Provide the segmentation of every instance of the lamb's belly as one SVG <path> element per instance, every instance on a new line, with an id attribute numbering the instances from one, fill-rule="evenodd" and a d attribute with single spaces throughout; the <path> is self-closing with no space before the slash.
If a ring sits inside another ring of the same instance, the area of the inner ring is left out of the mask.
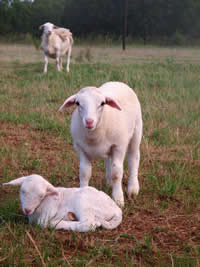
<path id="1" fill-rule="evenodd" d="M 56 53 L 55 49 L 46 49 L 45 52 L 45 54 L 52 58 L 56 58 Z"/>
<path id="2" fill-rule="evenodd" d="M 100 147 L 93 145 L 95 146 L 86 147 L 85 146 L 84 151 L 90 159 L 105 158 L 107 158 L 109 156 L 110 152 L 110 147 L 106 146 L 102 146 Z"/>
<path id="3" fill-rule="evenodd" d="M 55 53 L 52 51 L 47 51 L 46 54 L 50 57 L 55 59 L 56 57 L 56 53 Z M 61 57 L 65 55 L 67 53 L 60 53 L 60 55 Z"/>

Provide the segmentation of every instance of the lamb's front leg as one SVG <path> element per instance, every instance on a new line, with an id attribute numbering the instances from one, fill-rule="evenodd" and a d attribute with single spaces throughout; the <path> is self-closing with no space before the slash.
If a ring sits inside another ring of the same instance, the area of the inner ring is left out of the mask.
<path id="1" fill-rule="evenodd" d="M 79 169 L 79 173 L 80 187 L 83 187 L 88 186 L 90 178 L 91 178 L 92 170 L 92 166 L 90 161 L 84 153 L 85 152 L 79 151 L 80 164 Z"/>
<path id="2" fill-rule="evenodd" d="M 43 72 L 46 73 L 47 71 L 48 62 L 48 58 L 45 54 L 44 52 L 44 67 Z"/>
<path id="3" fill-rule="evenodd" d="M 60 56 L 59 61 L 60 69 L 62 72 L 63 67 L 62 64 L 62 58 Z"/>
<path id="4" fill-rule="evenodd" d="M 61 229 L 75 231 L 79 232 L 83 232 L 94 231 L 96 229 L 97 225 L 91 223 L 90 224 L 88 220 L 82 222 L 67 221 L 61 220 L 63 221 L 55 222 L 55 225 L 54 225 L 56 229 Z"/>
<path id="5" fill-rule="evenodd" d="M 60 56 L 58 54 L 56 57 L 56 63 L 57 71 L 61 71 L 60 66 Z"/>
<path id="6" fill-rule="evenodd" d="M 113 153 L 111 161 L 111 174 L 112 192 L 112 196 L 115 201 L 119 206 L 123 207 L 124 205 L 124 197 L 122 187 L 123 169 L 123 163 L 125 155 L 125 151 L 123 154 L 123 152 L 119 150 L 114 150 Z"/>

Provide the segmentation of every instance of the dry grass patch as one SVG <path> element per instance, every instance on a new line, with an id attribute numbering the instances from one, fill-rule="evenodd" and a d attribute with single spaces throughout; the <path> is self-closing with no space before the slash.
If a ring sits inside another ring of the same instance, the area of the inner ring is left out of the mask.
<path id="1" fill-rule="evenodd" d="M 76 64 L 84 62 L 101 63 L 112 63 L 116 64 L 123 63 L 149 63 L 153 61 L 163 62 L 168 61 L 174 61 L 180 63 L 186 62 L 193 63 L 199 63 L 200 59 L 200 53 L 198 53 L 198 48 L 173 48 L 150 47 L 146 46 L 142 47 L 136 47 L 128 46 L 125 52 L 121 47 L 117 46 L 108 47 L 104 46 L 86 46 L 78 45 L 77 46 L 75 42 L 72 53 L 72 64 L 76 63 Z M 1 65 L 1 70 L 8 70 L 12 67 L 9 64 L 11 59 L 15 63 L 43 62 L 43 55 L 41 50 L 36 50 L 34 46 L 30 45 L 14 44 L 0 44 L 0 58 L 3 65 Z M 55 64 L 55 60 L 49 59 L 51 63 Z M 22 67 L 14 65 L 16 66 L 12 68 L 20 68 Z"/>

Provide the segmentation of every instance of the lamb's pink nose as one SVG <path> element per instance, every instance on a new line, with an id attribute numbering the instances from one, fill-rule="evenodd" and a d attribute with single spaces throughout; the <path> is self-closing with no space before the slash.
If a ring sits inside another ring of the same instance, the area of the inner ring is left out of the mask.
<path id="1" fill-rule="evenodd" d="M 26 212 L 24 213 L 28 215 L 32 212 L 30 211 L 32 210 L 28 209 L 23 210 Z"/>
<path id="2" fill-rule="evenodd" d="M 94 120 L 92 119 L 87 119 L 86 122 L 86 128 L 92 128 L 93 126 Z"/>

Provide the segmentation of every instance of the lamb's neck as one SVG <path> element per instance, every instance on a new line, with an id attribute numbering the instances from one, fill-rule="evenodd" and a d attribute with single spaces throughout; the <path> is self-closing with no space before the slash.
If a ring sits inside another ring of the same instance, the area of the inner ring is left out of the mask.
<path id="1" fill-rule="evenodd" d="M 104 140 L 104 130 L 100 127 L 98 127 L 94 130 L 90 130 L 92 131 L 85 129 L 85 140 L 86 142 L 92 144 L 92 143 L 96 144 L 94 143 L 99 143 L 103 138 Z"/>
<path id="2" fill-rule="evenodd" d="M 49 36 L 50 37 L 48 34 L 44 34 L 43 37 L 44 42 L 48 45 L 49 43 L 49 38 L 50 40 Z"/>

